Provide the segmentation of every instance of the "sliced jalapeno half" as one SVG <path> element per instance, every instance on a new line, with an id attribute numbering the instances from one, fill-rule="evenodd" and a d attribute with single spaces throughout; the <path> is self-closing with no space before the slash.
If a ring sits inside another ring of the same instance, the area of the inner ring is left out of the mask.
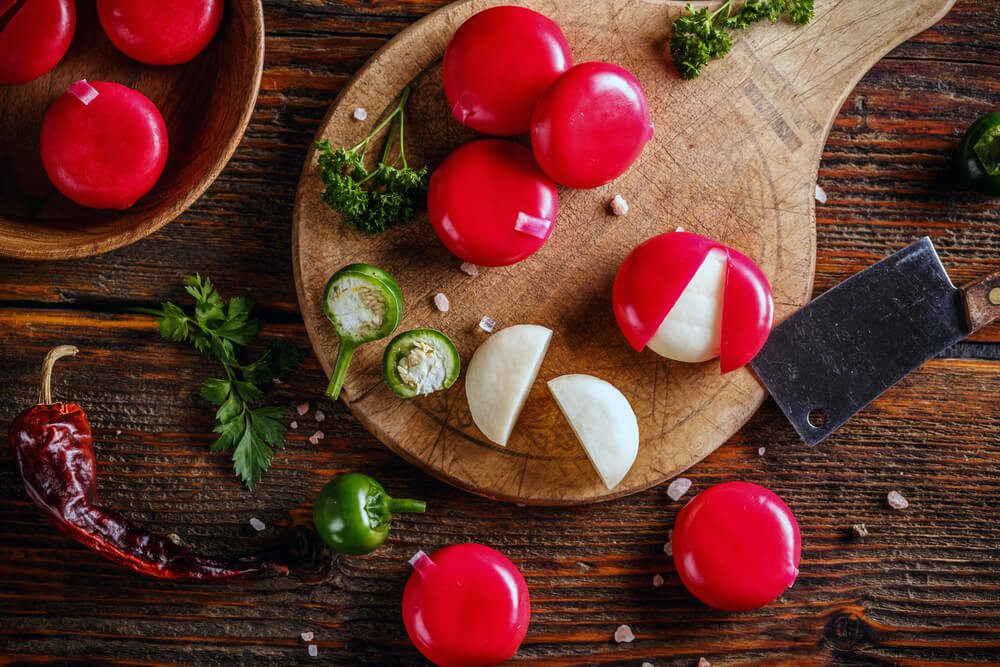
<path id="1" fill-rule="evenodd" d="M 985 194 L 1000 195 L 1000 112 L 993 112 L 985 115 L 976 121 L 969 129 L 961 142 L 957 157 L 958 167 L 964 180 L 968 185 Z"/>
<path id="2" fill-rule="evenodd" d="M 454 343 L 442 332 L 432 329 L 415 329 L 398 334 L 388 345 L 383 356 L 383 376 L 388 386 L 398 395 L 405 398 L 428 394 L 451 386 L 458 377 L 460 370 L 460 358 Z"/>
<path id="3" fill-rule="evenodd" d="M 400 288 L 394 279 L 382 269 L 366 264 L 351 264 L 341 269 L 332 276 L 326 285 L 323 296 L 323 311 L 334 327 L 340 339 L 337 357 L 326 394 L 333 399 L 338 398 L 352 357 L 358 345 L 387 337 L 397 328 L 402 318 L 403 304 Z"/>

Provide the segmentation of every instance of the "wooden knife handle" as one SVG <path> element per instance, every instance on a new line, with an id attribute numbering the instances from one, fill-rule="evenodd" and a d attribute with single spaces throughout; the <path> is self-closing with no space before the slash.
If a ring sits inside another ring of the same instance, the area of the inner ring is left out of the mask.
<path id="1" fill-rule="evenodd" d="M 1000 270 L 983 279 L 970 283 L 961 288 L 965 311 L 967 328 L 971 334 L 988 325 L 1000 318 Z"/>

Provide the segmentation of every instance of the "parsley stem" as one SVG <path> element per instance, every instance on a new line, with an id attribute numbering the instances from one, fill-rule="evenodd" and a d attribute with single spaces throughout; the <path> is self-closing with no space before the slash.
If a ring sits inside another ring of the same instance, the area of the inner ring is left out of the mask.
<path id="1" fill-rule="evenodd" d="M 366 137 L 353 147 L 351 148 L 351 152 L 355 152 L 364 146 L 366 148 L 371 139 L 383 130 L 388 124 L 394 120 L 396 116 L 401 114 L 411 90 L 408 86 L 403 92 L 399 103 L 387 117 Z"/>
<path id="2" fill-rule="evenodd" d="M 330 382 L 326 391 L 326 395 L 335 401 L 338 398 L 344 382 L 350 362 L 357 347 L 358 343 L 345 338 L 341 338 L 336 359 L 331 377 Z"/>

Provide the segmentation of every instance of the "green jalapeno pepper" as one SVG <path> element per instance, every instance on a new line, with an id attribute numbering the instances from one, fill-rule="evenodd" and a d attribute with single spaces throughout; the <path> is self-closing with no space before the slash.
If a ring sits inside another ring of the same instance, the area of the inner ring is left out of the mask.
<path id="1" fill-rule="evenodd" d="M 958 167 L 965 182 L 971 187 L 986 194 L 1000 195 L 1000 112 L 992 112 L 978 119 L 968 130 L 961 143 L 957 157 Z"/>
<path id="2" fill-rule="evenodd" d="M 382 269 L 366 264 L 351 264 L 341 269 L 332 276 L 326 285 L 323 296 L 323 311 L 334 326 L 340 339 L 337 356 L 326 395 L 333 399 L 338 398 L 352 357 L 358 345 L 387 337 L 397 328 L 402 318 L 403 304 L 400 288 L 394 279 Z"/>
<path id="3" fill-rule="evenodd" d="M 372 552 L 386 540 L 393 515 L 404 512 L 425 512 L 426 503 L 418 500 L 391 498 L 377 481 L 366 475 L 358 473 L 347 473 L 334 478 L 320 492 L 315 502 L 313 518 L 317 530 L 322 539 L 337 552 L 348 555 L 363 555 Z"/>
<path id="4" fill-rule="evenodd" d="M 432 329 L 415 329 L 398 334 L 388 345 L 383 356 L 383 375 L 388 387 L 399 396 L 406 398 L 427 394 L 450 387 L 458 377 L 460 370 L 460 358 L 454 343 L 442 332 Z"/>

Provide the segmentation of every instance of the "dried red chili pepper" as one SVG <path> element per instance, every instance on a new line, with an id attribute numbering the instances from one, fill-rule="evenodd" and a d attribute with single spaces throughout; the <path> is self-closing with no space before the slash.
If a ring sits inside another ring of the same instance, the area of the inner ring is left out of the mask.
<path id="1" fill-rule="evenodd" d="M 56 359 L 77 353 L 77 347 L 64 345 L 52 349 L 45 358 L 38 404 L 22 412 L 12 423 L 9 435 L 11 444 L 27 493 L 63 533 L 113 561 L 137 572 L 164 578 L 217 579 L 267 569 L 288 572 L 286 567 L 248 557 L 227 563 L 197 554 L 163 537 L 147 533 L 101 503 L 96 487 L 96 461 L 92 446 L 91 429 L 83 410 L 74 404 L 51 403 L 51 372 Z"/>

